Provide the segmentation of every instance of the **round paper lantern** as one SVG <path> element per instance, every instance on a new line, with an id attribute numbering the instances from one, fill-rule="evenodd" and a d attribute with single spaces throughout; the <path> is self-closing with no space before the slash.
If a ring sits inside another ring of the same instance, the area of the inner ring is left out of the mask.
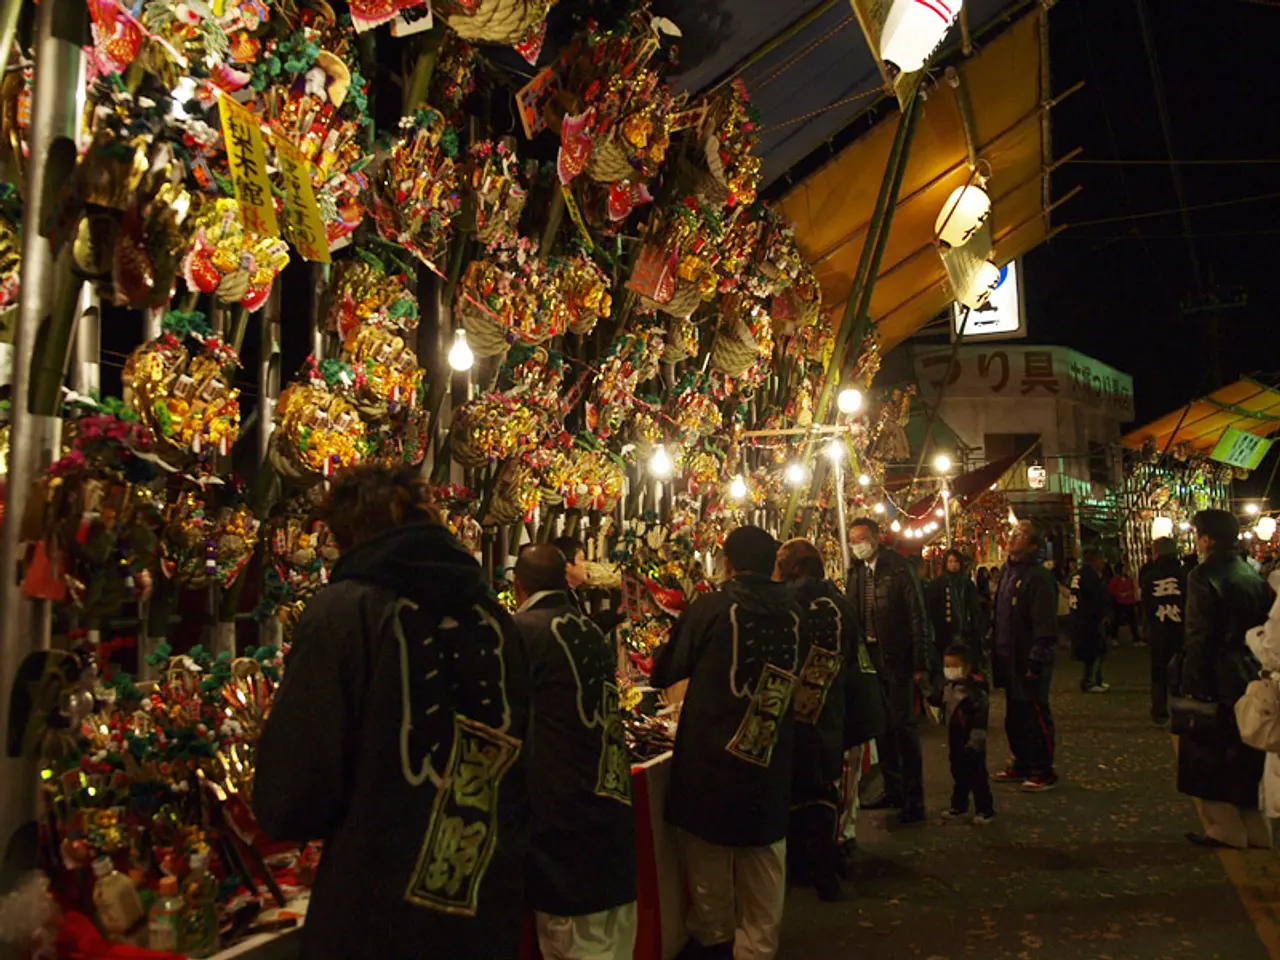
<path id="1" fill-rule="evenodd" d="M 944 205 L 936 221 L 935 234 L 950 247 L 960 247 L 967 243 L 987 221 L 991 212 L 991 201 L 985 190 L 975 185 L 968 185 L 959 188 L 952 193 Z"/>
<path id="2" fill-rule="evenodd" d="M 957 18 L 963 0 L 894 0 L 881 35 L 881 57 L 908 73 L 920 70 L 930 55 L 941 43 Z"/>
<path id="3" fill-rule="evenodd" d="M 1001 278 L 1001 270 L 993 263 L 987 260 L 977 270 L 968 290 L 962 292 L 958 297 L 961 304 L 971 309 L 979 309 L 986 304 L 995 290 L 999 285 Z"/>
<path id="4" fill-rule="evenodd" d="M 1170 517 L 1158 516 L 1152 520 L 1151 535 L 1153 540 L 1172 537 L 1173 533 L 1173 521 Z"/>

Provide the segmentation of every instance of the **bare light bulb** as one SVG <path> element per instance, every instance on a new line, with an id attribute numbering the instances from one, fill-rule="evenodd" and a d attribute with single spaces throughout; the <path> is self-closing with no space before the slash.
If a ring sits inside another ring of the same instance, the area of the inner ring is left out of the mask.
<path id="1" fill-rule="evenodd" d="M 674 469 L 673 461 L 663 445 L 658 445 L 649 461 L 649 470 L 655 478 L 662 480 L 671 477 Z"/>
<path id="2" fill-rule="evenodd" d="M 784 475 L 786 481 L 790 486 L 799 487 L 807 480 L 808 471 L 804 464 L 798 461 L 793 461 L 787 465 Z"/>
<path id="3" fill-rule="evenodd" d="M 824 451 L 827 457 L 834 463 L 838 463 L 842 461 L 846 455 L 846 447 L 843 441 L 838 438 L 833 438 L 827 445 Z"/>
<path id="4" fill-rule="evenodd" d="M 474 363 L 474 355 L 467 340 L 466 330 L 460 328 L 455 331 L 455 340 L 448 354 L 448 361 L 451 368 L 458 372 L 464 372 L 470 370 Z"/>
<path id="5" fill-rule="evenodd" d="M 859 476 L 858 481 L 859 485 L 863 487 L 869 487 L 872 481 L 870 476 L 864 473 Z"/>
<path id="6" fill-rule="evenodd" d="M 935 516 L 941 518 L 945 517 L 945 509 L 940 507 L 935 510 Z"/>
<path id="7" fill-rule="evenodd" d="M 855 388 L 847 388 L 839 392 L 837 399 L 837 404 L 839 412 L 846 415 L 852 415 L 859 412 L 863 404 L 863 394 Z"/>
<path id="8" fill-rule="evenodd" d="M 1261 511 L 1257 503 L 1248 503 L 1244 508 L 1246 515 L 1255 516 Z"/>
<path id="9" fill-rule="evenodd" d="M 940 474 L 945 474 L 951 471 L 953 466 L 953 462 L 949 455 L 940 452 L 934 459 L 933 464 L 936 472 Z"/>
<path id="10" fill-rule="evenodd" d="M 896 519 L 892 521 L 890 527 L 891 531 L 896 533 L 901 531 L 902 529 L 901 523 Z"/>
<path id="11" fill-rule="evenodd" d="M 742 500 L 746 498 L 748 493 L 747 485 L 743 476 L 740 474 L 735 476 L 731 482 L 729 489 L 729 495 L 732 500 Z"/>
<path id="12" fill-rule="evenodd" d="M 885 513 L 886 509 L 885 504 L 879 502 L 874 505 L 873 510 L 874 514 L 881 514 Z"/>

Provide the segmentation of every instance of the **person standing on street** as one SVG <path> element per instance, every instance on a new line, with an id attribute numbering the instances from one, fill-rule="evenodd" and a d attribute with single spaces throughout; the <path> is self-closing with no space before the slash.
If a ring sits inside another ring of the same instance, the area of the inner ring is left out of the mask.
<path id="1" fill-rule="evenodd" d="M 521 755 L 528 714 L 528 676 L 523 647 L 511 618 L 497 601 L 482 568 L 446 529 L 416 468 L 364 465 L 335 475 L 322 516 L 342 552 L 328 584 L 311 599 L 297 622 L 283 677 L 259 742 L 252 806 L 264 834 L 278 841 L 325 841 L 307 918 L 300 935 L 302 960 L 435 956 L 469 960 L 513 960 L 519 956 L 524 920 L 523 868 L 527 841 L 526 765 Z"/>
<path id="2" fill-rule="evenodd" d="M 1145 566 L 1141 581 L 1141 595 L 1146 619 L 1150 650 L 1152 697 L 1151 717 L 1154 723 L 1162 726 L 1168 722 L 1169 666 L 1171 660 L 1181 651 L 1184 630 L 1187 576 L 1177 556 L 1177 543 L 1171 538 L 1156 539 L 1152 546 L 1153 561 Z"/>
<path id="3" fill-rule="evenodd" d="M 802 612 L 786 585 L 772 581 L 779 544 L 762 528 L 743 525 L 726 536 L 723 551 L 727 581 L 722 589 L 698 598 L 682 614 L 672 630 L 670 641 L 655 653 L 650 683 L 660 690 L 689 679 L 678 726 L 665 817 L 677 829 L 692 904 L 687 923 L 691 938 L 679 956 L 684 960 L 771 960 L 778 951 L 785 895 L 786 837 L 789 824 L 794 731 L 792 708 L 799 673 Z"/>
<path id="4" fill-rule="evenodd" d="M 1101 574 L 1104 564 L 1102 552 L 1095 548 L 1085 550 L 1083 566 L 1072 578 L 1070 586 L 1072 652 L 1074 657 L 1085 664 L 1080 689 L 1085 693 L 1103 693 L 1111 688 L 1103 681 L 1102 666 L 1107 647 L 1103 622 L 1107 612 L 1108 598 Z"/>
<path id="5" fill-rule="evenodd" d="M 1199 798 L 1207 828 L 1203 834 L 1189 833 L 1186 838 L 1197 844 L 1214 847 L 1270 846 L 1269 833 L 1257 804 L 1265 754 L 1242 743 L 1233 708 L 1251 682 L 1259 677 L 1258 664 L 1247 645 L 1246 632 L 1266 621 L 1271 601 L 1271 589 L 1246 563 L 1238 547 L 1239 527 L 1236 517 L 1224 510 L 1205 510 L 1193 518 L 1200 564 L 1188 575 L 1184 645 L 1171 680 L 1177 695 L 1172 704 L 1173 733 L 1178 734 L 1178 792 Z"/>
<path id="6" fill-rule="evenodd" d="M 925 590 L 927 606 L 934 633 L 934 643 L 940 657 L 949 647 L 962 646 L 969 648 L 971 663 L 978 664 L 982 658 L 982 641 L 986 634 L 986 625 L 980 605 L 977 587 L 968 576 L 966 558 L 958 550 L 950 549 L 945 556 L 945 566 L 941 575 L 926 586 Z"/>
<path id="7" fill-rule="evenodd" d="M 1134 647 L 1142 645 L 1143 641 L 1139 626 L 1138 584 L 1126 569 L 1124 563 L 1118 563 L 1115 568 L 1115 574 L 1107 584 L 1107 590 L 1112 600 L 1115 620 L 1113 628 L 1118 642 L 1120 626 L 1128 626 Z"/>
<path id="8" fill-rule="evenodd" d="M 843 775 L 845 751 L 855 744 L 846 740 L 855 691 L 854 680 L 860 676 L 859 650 L 860 640 L 856 614 L 849 602 L 826 578 L 821 552 L 810 540 L 796 539 L 783 544 L 777 555 L 774 579 L 789 585 L 804 614 L 801 642 L 801 666 L 795 699 L 795 745 L 792 781 L 791 825 L 788 836 L 789 878 L 792 883 L 812 883 L 820 899 L 831 902 L 840 899 L 840 855 L 836 835 L 839 804 L 838 783 Z"/>
<path id="9" fill-rule="evenodd" d="M 1055 727 L 1049 701 L 1056 640 L 1057 584 L 1040 559 L 1044 543 L 1043 530 L 1031 520 L 1022 520 L 1015 529 L 1008 548 L 1008 561 L 1001 575 L 997 592 L 992 656 L 995 685 L 1006 692 L 1005 728 L 1013 756 L 1011 766 L 993 776 L 996 782 L 1021 783 L 1023 792 L 1038 793 L 1053 789 L 1059 781 L 1054 769 Z"/>
<path id="10" fill-rule="evenodd" d="M 865 809 L 900 809 L 899 822 L 906 824 L 924 821 L 923 765 L 915 702 L 917 683 L 929 678 L 938 664 L 920 586 L 910 561 L 893 551 L 880 548 L 880 528 L 872 519 L 863 516 L 852 521 L 850 534 L 855 561 L 848 575 L 849 593 L 864 630 L 870 655 L 881 679 L 887 705 L 888 728 L 885 736 L 878 741 L 887 794 L 880 802 L 866 805 Z"/>
<path id="11" fill-rule="evenodd" d="M 529 735 L 530 852 L 526 867 L 526 901 L 535 912 L 537 938 L 543 960 L 632 960 L 636 935 L 635 816 L 632 807 L 630 763 L 620 709 L 613 647 L 598 628 L 569 598 L 564 558 L 558 547 L 543 543 L 521 553 L 515 567 L 516 625 L 524 641 L 530 666 L 533 711 Z"/>

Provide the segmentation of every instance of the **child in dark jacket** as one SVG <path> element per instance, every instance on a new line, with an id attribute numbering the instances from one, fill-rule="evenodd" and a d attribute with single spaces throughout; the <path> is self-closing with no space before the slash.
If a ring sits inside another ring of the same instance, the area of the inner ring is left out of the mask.
<path id="1" fill-rule="evenodd" d="M 986 762 L 986 745 L 989 710 L 989 686 L 986 679 L 972 662 L 969 650 L 963 646 L 954 646 L 945 651 L 944 662 L 945 685 L 942 696 L 949 738 L 949 756 L 954 785 L 950 809 L 946 815 L 947 819 L 956 819 L 968 816 L 970 793 L 975 803 L 974 825 L 991 824 L 995 815 Z"/>

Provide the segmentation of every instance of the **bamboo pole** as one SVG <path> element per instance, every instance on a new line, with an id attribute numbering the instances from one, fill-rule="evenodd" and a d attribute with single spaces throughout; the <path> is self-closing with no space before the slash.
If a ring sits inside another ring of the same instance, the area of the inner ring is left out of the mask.
<path id="1" fill-rule="evenodd" d="M 48 604 L 35 604 L 23 598 L 16 575 L 21 555 L 18 518 L 22 517 L 31 488 L 54 453 L 52 412 L 31 408 L 32 363 L 41 327 L 52 310 L 59 265 L 69 279 L 66 250 L 61 264 L 55 264 L 55 250 L 40 230 L 60 172 L 49 164 L 51 150 L 58 141 L 70 146 L 75 131 L 74 102 L 79 66 L 83 8 L 73 0 L 44 0 L 36 9 L 34 49 L 37 63 L 28 140 L 30 159 L 27 164 L 22 239 L 22 280 L 12 353 L 10 453 L 6 498 L 8 522 L 4 524 L 0 554 L 0 610 L 0 688 L 6 701 L 21 664 L 29 653 L 48 646 Z M 31 760 L 0 756 L 0 846 L 7 847 L 15 831 L 32 819 L 35 809 L 35 771 Z M 6 738 L 12 717 L 7 709 L 2 712 Z"/>

